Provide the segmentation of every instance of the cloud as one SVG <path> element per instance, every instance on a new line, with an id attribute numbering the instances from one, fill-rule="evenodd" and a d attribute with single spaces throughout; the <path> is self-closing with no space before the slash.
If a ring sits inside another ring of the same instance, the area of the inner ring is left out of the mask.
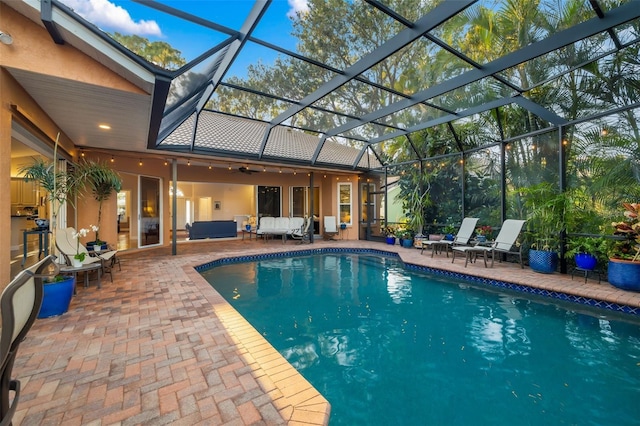
<path id="1" fill-rule="evenodd" d="M 158 24 L 152 20 L 144 20 L 134 21 L 127 10 L 106 0 L 63 0 L 64 3 L 85 19 L 101 28 L 126 34 L 133 34 L 143 36 L 156 36 L 161 37 L 162 33 Z"/>
<path id="2" fill-rule="evenodd" d="M 289 11 L 287 13 L 287 17 L 292 19 L 296 19 L 299 13 L 306 13 L 309 11 L 308 0 L 287 0 L 290 7 Z"/>

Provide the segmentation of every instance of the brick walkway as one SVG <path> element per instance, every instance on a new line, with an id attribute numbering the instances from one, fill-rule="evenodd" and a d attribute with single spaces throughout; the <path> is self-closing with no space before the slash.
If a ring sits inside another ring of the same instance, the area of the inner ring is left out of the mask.
<path id="1" fill-rule="evenodd" d="M 555 274 L 546 276 L 512 264 L 496 264 L 494 268 L 484 268 L 481 262 L 464 267 L 464 258 L 453 263 L 443 254 L 431 258 L 428 252 L 360 241 L 318 241 L 312 246 L 235 239 L 224 241 L 198 241 L 178 245 L 178 256 L 171 256 L 168 248 L 120 253 L 122 271 L 115 271 L 113 284 L 105 277 L 101 291 L 93 284 L 88 288 L 79 288 L 68 313 L 58 317 L 38 320 L 19 349 L 13 375 L 22 382 L 22 393 L 13 424 L 34 425 L 131 425 L 135 424 L 228 425 L 327 424 L 330 408 L 326 400 L 303 378 L 194 271 L 193 267 L 222 257 L 333 246 L 371 248 L 398 252 L 405 262 L 461 272 L 640 307 L 640 295 L 618 290 L 605 283 Z"/>

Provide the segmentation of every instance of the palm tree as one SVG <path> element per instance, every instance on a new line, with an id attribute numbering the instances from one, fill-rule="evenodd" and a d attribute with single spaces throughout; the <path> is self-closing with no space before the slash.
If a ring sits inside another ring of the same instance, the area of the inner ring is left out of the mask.
<path id="1" fill-rule="evenodd" d="M 112 193 L 121 191 L 122 181 L 118 173 L 109 167 L 108 163 L 93 161 L 85 161 L 77 166 L 76 173 L 77 177 L 85 180 L 88 189 L 94 198 L 99 203 L 98 210 L 97 228 L 95 238 L 95 243 L 101 243 L 99 236 L 99 231 L 101 223 L 102 209 L 103 202 L 109 199 Z"/>
<path id="2" fill-rule="evenodd" d="M 58 132 L 55 143 L 53 160 L 45 160 L 39 157 L 34 157 L 32 163 L 21 167 L 18 172 L 28 181 L 32 180 L 38 183 L 41 189 L 45 191 L 47 200 L 51 202 L 52 210 L 52 221 L 51 225 L 52 235 L 50 253 L 54 253 L 55 248 L 57 224 L 57 218 L 61 207 L 68 202 L 72 205 L 75 194 L 82 190 L 85 184 L 85 180 L 78 176 L 74 171 L 66 170 L 59 170 L 57 167 L 57 153 L 59 134 Z"/>

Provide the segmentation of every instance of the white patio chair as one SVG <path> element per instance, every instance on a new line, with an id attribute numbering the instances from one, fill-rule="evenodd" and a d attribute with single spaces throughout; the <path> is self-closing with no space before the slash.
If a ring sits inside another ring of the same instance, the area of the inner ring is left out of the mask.
<path id="1" fill-rule="evenodd" d="M 485 267 L 487 266 L 487 256 L 491 254 L 491 267 L 493 267 L 496 254 L 508 254 L 518 256 L 521 268 L 523 268 L 522 255 L 521 250 L 513 251 L 512 248 L 514 246 L 524 224 L 525 220 L 506 219 L 503 224 L 495 240 L 491 246 L 456 246 L 452 247 L 453 257 L 452 263 L 455 261 L 456 253 L 465 253 L 465 268 L 468 262 L 479 255 L 483 255 Z"/>
<path id="2" fill-rule="evenodd" d="M 336 217 L 334 216 L 324 216 L 324 231 L 323 236 L 325 240 L 334 240 L 334 238 L 338 233 Z"/>
<path id="3" fill-rule="evenodd" d="M 445 240 L 434 241 L 432 240 L 422 240 L 421 253 L 422 254 L 425 247 L 432 247 L 432 258 L 436 250 L 434 246 L 435 245 L 446 250 L 447 256 L 450 248 L 457 245 L 463 246 L 468 245 L 471 238 L 475 230 L 479 218 L 464 218 L 460 227 L 453 241 Z"/>

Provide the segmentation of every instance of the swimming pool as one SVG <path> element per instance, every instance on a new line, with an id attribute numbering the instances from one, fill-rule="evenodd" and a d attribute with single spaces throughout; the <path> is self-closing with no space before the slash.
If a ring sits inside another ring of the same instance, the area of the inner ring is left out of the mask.
<path id="1" fill-rule="evenodd" d="M 640 328 L 635 319 L 618 316 L 604 319 L 602 311 L 587 311 L 577 305 L 566 308 L 517 293 L 503 293 L 404 269 L 400 260 L 367 254 L 324 254 L 317 256 L 276 257 L 249 263 L 230 263 L 203 272 L 203 276 L 332 403 L 331 424 L 605 424 L 614 420 L 618 424 L 635 424 L 639 412 L 636 402 L 640 394 Z"/>

